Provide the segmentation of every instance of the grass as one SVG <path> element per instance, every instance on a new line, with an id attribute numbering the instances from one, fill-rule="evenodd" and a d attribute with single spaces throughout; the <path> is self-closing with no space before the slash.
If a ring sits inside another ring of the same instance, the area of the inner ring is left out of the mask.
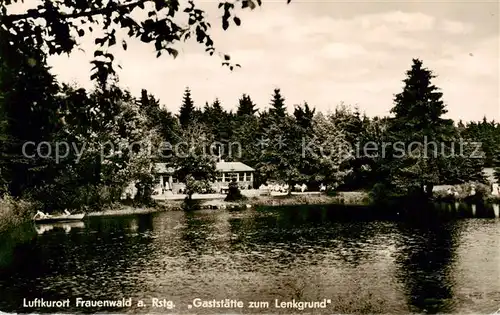
<path id="1" fill-rule="evenodd" d="M 366 205 L 370 203 L 370 200 L 367 193 L 363 192 L 339 192 L 331 196 L 323 194 L 319 195 L 303 195 L 281 196 L 275 196 L 271 197 L 267 196 L 255 197 L 250 199 L 246 202 L 255 206 L 277 206 L 300 205 L 315 205 L 334 204 L 357 205 Z"/>

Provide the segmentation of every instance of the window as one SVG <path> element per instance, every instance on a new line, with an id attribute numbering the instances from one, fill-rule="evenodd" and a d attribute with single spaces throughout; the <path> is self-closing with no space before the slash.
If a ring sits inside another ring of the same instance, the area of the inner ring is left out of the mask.
<path id="1" fill-rule="evenodd" d="M 237 173 L 225 173 L 225 182 L 231 182 L 233 179 L 237 180 Z"/>
<path id="2" fill-rule="evenodd" d="M 244 173 L 246 174 L 246 181 L 251 181 L 252 176 L 252 172 L 248 172 Z"/>

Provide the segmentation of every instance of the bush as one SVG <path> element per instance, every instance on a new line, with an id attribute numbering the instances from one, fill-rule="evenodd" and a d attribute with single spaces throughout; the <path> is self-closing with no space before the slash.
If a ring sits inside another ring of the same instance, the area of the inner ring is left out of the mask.
<path id="1" fill-rule="evenodd" d="M 225 201 L 237 201 L 246 200 L 246 197 L 242 195 L 237 183 L 236 182 L 234 179 L 233 180 L 229 185 L 228 189 L 228 193 L 225 199 Z"/>
<path id="2" fill-rule="evenodd" d="M 22 200 L 17 200 L 8 195 L 4 195 L 2 199 L 0 199 L 0 231 L 3 231 L 12 227 L 23 223 L 31 219 L 36 212 L 37 204 Z"/>
<path id="3" fill-rule="evenodd" d="M 374 185 L 372 189 L 369 193 L 369 197 L 374 204 L 383 204 L 387 203 L 392 200 L 391 199 L 395 197 L 395 195 L 386 185 L 381 183 L 378 183 Z"/>
<path id="4" fill-rule="evenodd" d="M 47 213 L 59 212 L 65 209 L 78 210 L 89 209 L 94 210 L 98 210 L 107 205 L 120 200 L 119 198 L 122 190 L 121 187 L 115 187 L 104 185 L 89 185 L 91 184 L 74 187 L 67 187 L 56 185 L 46 185 L 43 187 L 32 189 L 27 195 L 30 200 L 36 200 L 43 204 L 41 210 Z"/>

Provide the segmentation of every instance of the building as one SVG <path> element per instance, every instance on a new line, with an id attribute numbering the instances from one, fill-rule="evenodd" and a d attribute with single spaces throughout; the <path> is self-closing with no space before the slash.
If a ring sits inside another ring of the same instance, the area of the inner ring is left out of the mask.
<path id="1" fill-rule="evenodd" d="M 229 162 L 221 161 L 216 163 L 216 180 L 212 185 L 212 189 L 217 192 L 221 192 L 226 190 L 230 182 L 235 179 L 241 189 L 253 189 L 255 169 L 241 162 Z M 160 193 L 160 189 L 162 192 L 169 191 L 175 194 L 180 193 L 185 189 L 185 184 L 176 179 L 174 175 L 175 169 L 166 165 L 166 163 L 155 163 L 155 169 L 154 171 L 157 184 L 156 190 Z"/>

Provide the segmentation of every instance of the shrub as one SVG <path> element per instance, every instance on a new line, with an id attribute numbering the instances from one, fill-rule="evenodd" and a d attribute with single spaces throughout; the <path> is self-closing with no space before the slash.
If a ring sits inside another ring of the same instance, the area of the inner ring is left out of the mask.
<path id="1" fill-rule="evenodd" d="M 37 204 L 22 200 L 17 200 L 8 195 L 4 195 L 2 199 L 0 199 L 0 231 L 3 231 L 10 228 L 10 227 L 18 225 L 31 219 L 35 212 L 36 212 Z"/>
<path id="2" fill-rule="evenodd" d="M 228 193 L 225 199 L 225 201 L 237 201 L 246 200 L 246 197 L 242 195 L 237 183 L 233 178 L 233 180 L 229 185 L 228 189 Z"/>
<path id="3" fill-rule="evenodd" d="M 381 183 L 378 183 L 374 185 L 372 189 L 369 193 L 369 197 L 374 204 L 384 204 L 389 202 L 395 195 L 386 185 Z"/>

